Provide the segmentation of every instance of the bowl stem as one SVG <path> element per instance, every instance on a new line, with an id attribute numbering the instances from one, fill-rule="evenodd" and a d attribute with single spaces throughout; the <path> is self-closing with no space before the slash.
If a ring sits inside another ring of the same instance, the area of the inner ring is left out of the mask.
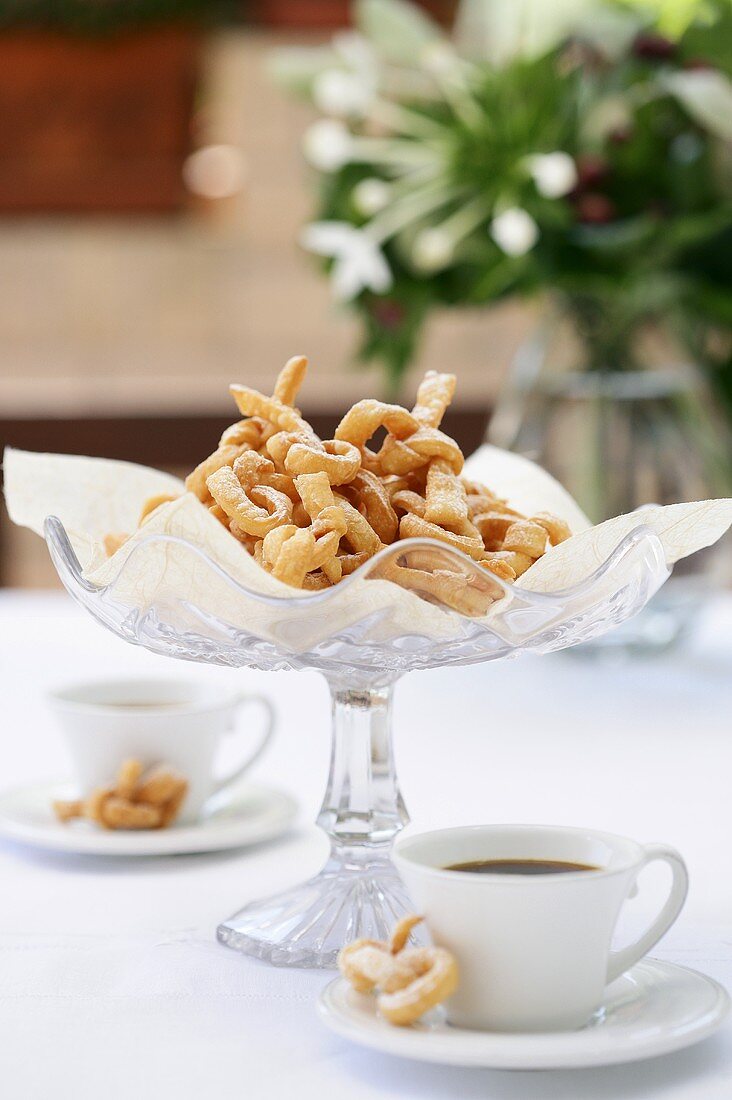
<path id="1" fill-rule="evenodd" d="M 412 905 L 390 859 L 391 841 L 409 820 L 397 782 L 391 735 L 391 707 L 393 682 L 373 687 L 346 688 L 340 681 L 330 683 L 332 698 L 333 740 L 330 771 L 324 801 L 316 822 L 330 839 L 330 856 L 323 870 L 310 880 L 263 901 L 252 902 L 218 928 L 218 939 L 229 947 L 281 966 L 306 967 L 333 967 L 340 947 L 358 937 L 386 940 L 393 925 Z"/>

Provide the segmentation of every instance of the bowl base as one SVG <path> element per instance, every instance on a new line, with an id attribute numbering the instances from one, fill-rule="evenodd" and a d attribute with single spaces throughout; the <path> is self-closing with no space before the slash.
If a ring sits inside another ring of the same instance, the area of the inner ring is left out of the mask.
<path id="1" fill-rule="evenodd" d="M 414 908 L 390 858 L 369 851 L 362 862 L 331 857 L 323 870 L 314 878 L 266 899 L 249 904 L 217 928 L 217 939 L 226 946 L 278 966 L 304 968 L 335 968 L 339 950 L 345 944 L 360 937 L 387 940 L 395 923 Z"/>

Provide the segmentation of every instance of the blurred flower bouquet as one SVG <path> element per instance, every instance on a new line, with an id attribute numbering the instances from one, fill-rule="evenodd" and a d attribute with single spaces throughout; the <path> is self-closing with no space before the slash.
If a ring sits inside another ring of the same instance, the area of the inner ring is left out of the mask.
<path id="1" fill-rule="evenodd" d="M 323 115 L 304 135 L 304 153 L 321 178 L 318 218 L 303 229 L 302 245 L 325 259 L 334 296 L 357 311 L 363 323 L 362 357 L 384 362 L 393 389 L 412 357 L 424 322 L 434 307 L 487 304 L 508 296 L 549 292 L 571 318 L 583 345 L 585 369 L 632 369 L 637 332 L 653 320 L 672 327 L 710 374 L 732 408 L 731 298 L 732 200 L 732 8 L 728 0 L 655 0 L 644 7 L 626 0 L 461 0 L 452 37 L 406 0 L 356 0 L 354 31 L 336 35 L 329 47 L 280 51 L 274 60 L 276 76 L 290 89 L 309 98 Z"/>

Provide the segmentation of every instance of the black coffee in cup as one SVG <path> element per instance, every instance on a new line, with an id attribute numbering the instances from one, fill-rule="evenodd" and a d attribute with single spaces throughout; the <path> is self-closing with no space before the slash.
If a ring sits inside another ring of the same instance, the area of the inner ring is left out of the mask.
<path id="1" fill-rule="evenodd" d="M 600 869 L 596 866 L 582 863 L 555 860 L 519 859 L 492 859 L 465 862 L 449 865 L 444 869 L 449 870 L 479 874 L 540 875 L 596 871 Z"/>

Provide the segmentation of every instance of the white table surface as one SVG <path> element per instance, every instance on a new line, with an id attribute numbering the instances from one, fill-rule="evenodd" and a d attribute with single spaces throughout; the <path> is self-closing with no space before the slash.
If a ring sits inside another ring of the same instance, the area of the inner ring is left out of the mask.
<path id="1" fill-rule="evenodd" d="M 329 1033 L 315 1015 L 314 1001 L 328 974 L 278 970 L 232 953 L 214 942 L 215 924 L 245 903 L 316 871 L 324 856 L 324 842 L 312 825 L 325 782 L 329 744 L 327 691 L 317 674 L 239 672 L 175 663 L 134 648 L 107 633 L 60 594 L 0 594 L 0 787 L 66 776 L 68 763 L 43 697 L 49 686 L 84 676 L 157 672 L 237 683 L 269 694 L 279 709 L 280 731 L 254 776 L 294 792 L 302 807 L 298 825 L 288 837 L 255 850 L 146 860 L 54 855 L 0 840 L 0 1094 L 11 1099 L 197 1098 L 399 1100 L 596 1100 L 728 1100 L 732 1095 L 732 1023 L 701 1045 L 662 1059 L 592 1071 L 510 1073 L 420 1065 L 353 1046 Z M 732 828 L 732 598 L 706 614 L 693 647 L 675 657 L 605 668 L 561 655 L 411 675 L 396 688 L 396 750 L 402 785 L 415 829 L 450 823 L 524 821 L 581 824 L 672 843 L 685 853 L 692 879 L 691 895 L 679 922 L 654 954 L 694 966 L 732 987 L 732 884 L 728 862 Z M 663 882 L 649 873 L 626 921 L 626 933 L 656 907 Z"/>

